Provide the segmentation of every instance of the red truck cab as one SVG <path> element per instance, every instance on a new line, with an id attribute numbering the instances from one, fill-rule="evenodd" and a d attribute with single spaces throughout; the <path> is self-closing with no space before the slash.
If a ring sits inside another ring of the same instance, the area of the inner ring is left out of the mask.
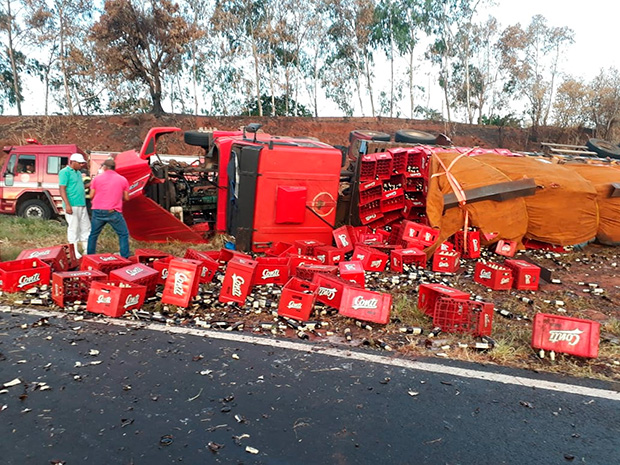
<path id="1" fill-rule="evenodd" d="M 16 214 L 26 218 L 49 219 L 63 213 L 58 183 L 58 172 L 67 165 L 71 153 L 80 153 L 88 160 L 88 156 L 76 144 L 52 145 L 42 145 L 33 140 L 30 144 L 19 146 L 4 146 L 0 167 L 0 213 L 9 214 Z M 99 167 L 91 164 L 91 170 Z"/>

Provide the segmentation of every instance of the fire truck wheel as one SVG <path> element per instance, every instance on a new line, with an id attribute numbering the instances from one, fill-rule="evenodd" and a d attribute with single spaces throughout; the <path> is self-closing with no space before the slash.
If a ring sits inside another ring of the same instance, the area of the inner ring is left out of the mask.
<path id="1" fill-rule="evenodd" d="M 587 148 L 603 157 L 609 157 L 617 159 L 620 159 L 620 147 L 617 146 L 605 140 L 599 139 L 589 139 L 586 144 Z"/>
<path id="2" fill-rule="evenodd" d="M 436 136 L 429 133 L 411 129 L 404 129 L 396 131 L 395 136 L 395 142 L 409 143 L 428 144 L 435 144 Z"/>
<path id="3" fill-rule="evenodd" d="M 185 143 L 189 145 L 202 147 L 205 148 L 209 148 L 209 133 L 200 131 L 186 131 L 184 134 L 184 139 Z"/>
<path id="4" fill-rule="evenodd" d="M 51 218 L 52 212 L 50 207 L 47 202 L 37 199 L 33 199 L 25 201 L 21 204 L 18 211 L 18 215 L 24 218 L 35 219 L 47 220 Z"/>

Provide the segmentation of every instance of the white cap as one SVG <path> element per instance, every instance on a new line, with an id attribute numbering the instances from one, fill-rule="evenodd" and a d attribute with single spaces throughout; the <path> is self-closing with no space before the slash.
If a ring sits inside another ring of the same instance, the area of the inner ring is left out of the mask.
<path id="1" fill-rule="evenodd" d="M 70 157 L 70 161 L 74 161 L 80 163 L 86 163 L 86 161 L 81 153 L 73 153 Z"/>

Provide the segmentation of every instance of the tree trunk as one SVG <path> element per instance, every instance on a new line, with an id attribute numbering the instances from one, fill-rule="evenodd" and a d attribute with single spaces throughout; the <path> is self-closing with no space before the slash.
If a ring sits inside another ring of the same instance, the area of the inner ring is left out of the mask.
<path id="1" fill-rule="evenodd" d="M 252 51 L 254 60 L 255 76 L 255 81 L 257 104 L 259 116 L 263 117 L 263 111 L 261 99 L 260 80 L 259 62 L 258 51 L 254 40 L 252 37 Z"/>
<path id="2" fill-rule="evenodd" d="M 68 73 L 66 65 L 65 46 L 65 33 L 64 16 L 64 12 L 61 8 L 59 11 L 59 30 L 60 52 L 61 67 L 63 79 L 63 83 L 65 94 L 67 108 L 70 115 L 74 114 L 73 108 L 73 104 L 69 87 L 68 77 Z"/>
<path id="3" fill-rule="evenodd" d="M 13 88 L 19 116 L 22 116 L 22 112 L 21 103 L 23 99 L 20 90 L 19 82 L 20 82 L 18 71 L 14 53 L 13 34 L 13 26 L 11 8 L 11 1 L 9 0 L 7 2 L 8 25 L 7 30 L 9 44 L 8 45 L 8 51 L 10 60 L 13 79 Z"/>
<path id="4" fill-rule="evenodd" d="M 371 106 L 371 112 L 372 118 L 376 116 L 374 104 L 374 99 L 372 89 L 372 82 L 370 72 L 369 61 L 371 60 L 366 59 L 365 62 L 366 73 L 367 85 L 367 89 L 369 94 Z"/>
<path id="5" fill-rule="evenodd" d="M 390 34 L 390 71 L 391 75 L 390 80 L 390 117 L 393 117 L 394 97 L 394 47 L 393 34 Z"/>
<path id="6" fill-rule="evenodd" d="M 162 88 L 161 79 L 158 75 L 154 75 L 152 81 L 149 86 L 152 100 L 152 108 L 151 113 L 157 116 L 161 116 L 165 114 L 165 112 L 163 109 L 161 100 L 162 98 Z"/>
<path id="7" fill-rule="evenodd" d="M 414 100 L 413 76 L 413 49 L 413 47 L 410 52 L 409 69 L 409 81 L 410 103 L 410 118 L 414 118 L 415 109 Z"/>
<path id="8" fill-rule="evenodd" d="M 319 118 L 318 117 L 318 102 L 317 98 L 318 90 L 318 78 L 319 80 L 318 71 L 318 57 L 319 53 L 318 48 L 315 51 L 313 76 L 314 80 L 313 84 L 314 86 L 313 100 L 315 117 Z"/>

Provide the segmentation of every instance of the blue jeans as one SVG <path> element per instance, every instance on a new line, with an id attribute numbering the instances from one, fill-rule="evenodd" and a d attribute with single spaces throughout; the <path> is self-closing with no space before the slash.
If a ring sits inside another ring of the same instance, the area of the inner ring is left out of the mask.
<path id="1" fill-rule="evenodd" d="M 98 238 L 102 230 L 106 224 L 110 224 L 119 237 L 120 255 L 123 257 L 128 258 L 130 254 L 129 247 L 129 234 L 126 222 L 120 212 L 116 211 L 92 209 L 91 230 L 88 240 L 87 254 L 95 254 Z"/>

